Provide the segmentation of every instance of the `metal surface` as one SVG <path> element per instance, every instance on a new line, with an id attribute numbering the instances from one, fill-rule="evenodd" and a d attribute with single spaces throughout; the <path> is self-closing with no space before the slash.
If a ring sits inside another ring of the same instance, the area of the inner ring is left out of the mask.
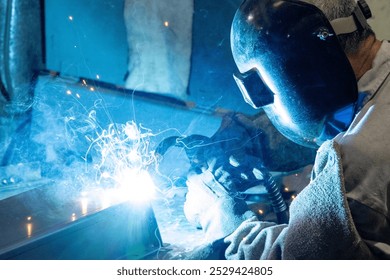
<path id="1" fill-rule="evenodd" d="M 104 198 L 102 191 L 85 192 L 68 194 L 62 190 L 58 190 L 55 185 L 46 185 L 8 198 L 0 201 L 0 259 L 37 259 L 41 260 L 54 259 L 70 259 L 74 260 L 85 259 L 142 259 L 154 254 L 160 247 L 161 239 L 153 212 L 149 205 L 139 205 L 128 202 L 123 202 L 111 205 Z"/>

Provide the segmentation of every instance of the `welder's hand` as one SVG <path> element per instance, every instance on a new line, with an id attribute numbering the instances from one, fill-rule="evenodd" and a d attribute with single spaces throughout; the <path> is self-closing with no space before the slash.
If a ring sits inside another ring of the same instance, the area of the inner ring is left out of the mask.
<path id="1" fill-rule="evenodd" d="M 263 156 L 263 143 L 266 136 L 263 130 L 255 124 L 254 120 L 247 116 L 239 113 L 229 113 L 224 116 L 220 127 L 215 134 L 211 137 L 211 141 L 216 144 L 218 143 L 219 148 L 222 153 L 216 154 L 215 157 L 225 156 L 227 158 L 233 156 L 238 162 L 243 162 L 248 154 L 261 160 Z"/>
<path id="2" fill-rule="evenodd" d="M 263 134 L 262 130 L 257 128 L 249 118 L 244 115 L 236 113 L 229 113 L 224 116 L 220 127 L 216 133 L 210 138 L 210 144 L 201 146 L 197 149 L 196 158 L 198 173 L 204 172 L 206 170 L 210 171 L 219 183 L 223 185 L 230 193 L 242 192 L 258 183 L 259 179 L 254 173 L 255 169 L 263 165 L 261 146 Z"/>
<path id="3" fill-rule="evenodd" d="M 215 177 L 210 170 L 205 170 L 202 174 L 189 173 L 187 182 L 188 190 L 184 207 L 184 212 L 188 221 L 204 231 L 208 241 L 211 241 L 222 238 L 233 232 L 243 221 L 255 215 L 248 208 L 246 203 L 239 194 L 228 191 Z"/>

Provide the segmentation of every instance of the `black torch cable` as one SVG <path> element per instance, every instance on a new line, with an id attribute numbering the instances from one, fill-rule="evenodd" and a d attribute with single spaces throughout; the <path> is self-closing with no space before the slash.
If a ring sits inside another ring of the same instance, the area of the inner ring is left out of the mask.
<path id="1" fill-rule="evenodd" d="M 265 178 L 264 179 L 264 186 L 266 189 L 270 199 L 273 210 L 275 212 L 279 224 L 284 224 L 288 223 L 289 218 L 288 217 L 288 210 L 287 205 L 282 196 L 282 194 L 272 175 L 271 175 L 269 171 L 263 168 L 261 171 L 263 174 Z"/>

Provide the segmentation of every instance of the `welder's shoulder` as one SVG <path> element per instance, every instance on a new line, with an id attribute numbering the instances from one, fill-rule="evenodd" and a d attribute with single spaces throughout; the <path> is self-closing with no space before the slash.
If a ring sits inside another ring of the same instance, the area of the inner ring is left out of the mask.
<path id="1" fill-rule="evenodd" d="M 326 142 L 319 148 L 313 168 L 313 176 L 310 183 L 296 198 L 290 205 L 290 223 L 284 239 L 284 250 L 283 258 L 290 259 L 340 259 L 370 258 L 371 254 L 367 247 L 362 240 L 355 228 L 346 197 L 341 155 L 339 145 L 333 139 Z"/>

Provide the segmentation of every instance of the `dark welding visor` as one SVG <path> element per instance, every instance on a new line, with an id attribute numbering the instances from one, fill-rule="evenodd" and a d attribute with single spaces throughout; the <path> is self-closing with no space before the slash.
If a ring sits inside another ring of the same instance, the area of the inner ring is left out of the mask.
<path id="1" fill-rule="evenodd" d="M 241 92 L 244 99 L 248 104 L 257 109 L 267 105 L 273 103 L 274 99 L 273 94 L 269 89 L 263 82 L 256 68 L 253 68 L 243 74 L 239 72 L 233 74 L 234 79 Z"/>

